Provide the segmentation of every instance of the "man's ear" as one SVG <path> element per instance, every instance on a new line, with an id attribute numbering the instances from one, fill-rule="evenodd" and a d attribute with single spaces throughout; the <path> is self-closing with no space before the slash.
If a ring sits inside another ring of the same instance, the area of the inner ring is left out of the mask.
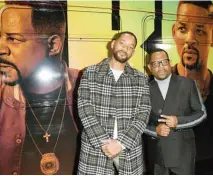
<path id="1" fill-rule="evenodd" d="M 58 54 L 62 51 L 63 45 L 63 43 L 61 37 L 58 35 L 53 35 L 49 37 L 48 40 L 49 56 L 53 56 Z"/>
<path id="2" fill-rule="evenodd" d="M 175 36 L 175 24 L 173 24 L 172 29 L 172 34 L 174 40 L 175 38 L 174 39 Z"/>
<path id="3" fill-rule="evenodd" d="M 115 40 L 114 39 L 111 43 L 111 48 L 112 50 L 115 44 Z"/>
<path id="4" fill-rule="evenodd" d="M 147 66 L 150 72 L 151 72 L 151 67 L 149 63 Z"/>
<path id="5" fill-rule="evenodd" d="M 211 43 L 211 47 L 213 47 L 213 30 L 211 31 L 212 33 L 212 38 L 211 41 L 212 39 Z"/>

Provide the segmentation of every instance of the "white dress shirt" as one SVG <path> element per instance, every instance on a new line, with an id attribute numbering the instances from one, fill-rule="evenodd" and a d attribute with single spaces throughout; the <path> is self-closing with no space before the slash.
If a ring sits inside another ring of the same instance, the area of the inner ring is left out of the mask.
<path id="1" fill-rule="evenodd" d="M 118 70 L 116 70 L 111 68 L 112 71 L 116 82 L 117 82 L 117 81 L 123 72 L 124 71 Z M 115 118 L 114 128 L 113 139 L 117 139 L 118 138 L 117 129 L 117 119 Z M 118 156 L 114 158 L 113 159 L 114 163 L 117 169 L 119 168 L 119 156 Z"/>
<path id="2" fill-rule="evenodd" d="M 157 83 L 162 95 L 164 99 L 165 100 L 168 90 L 170 81 L 171 79 L 171 75 L 173 74 L 170 74 L 167 78 L 163 80 L 159 80 L 155 78 L 154 78 Z"/>

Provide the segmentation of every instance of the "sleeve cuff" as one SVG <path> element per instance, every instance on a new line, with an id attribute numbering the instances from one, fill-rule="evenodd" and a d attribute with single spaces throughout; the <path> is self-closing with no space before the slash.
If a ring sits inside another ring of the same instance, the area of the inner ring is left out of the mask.
<path id="1" fill-rule="evenodd" d="M 122 145 L 120 141 L 118 141 L 122 148 L 122 150 L 126 149 L 127 148 L 123 145 Z"/>

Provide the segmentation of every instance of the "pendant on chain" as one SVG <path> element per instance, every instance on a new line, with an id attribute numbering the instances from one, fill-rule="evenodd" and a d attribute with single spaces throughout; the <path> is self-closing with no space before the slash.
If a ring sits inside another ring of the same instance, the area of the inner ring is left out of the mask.
<path id="1" fill-rule="evenodd" d="M 44 136 L 43 134 L 43 138 L 46 138 L 46 142 L 49 142 L 49 139 L 51 135 L 46 132 Z"/>
<path id="2" fill-rule="evenodd" d="M 59 169 L 59 161 L 55 154 L 56 153 L 46 153 L 42 155 L 42 158 L 40 162 L 40 168 L 43 174 L 44 173 L 46 175 L 52 175 L 56 173 L 57 173 L 57 172 Z"/>

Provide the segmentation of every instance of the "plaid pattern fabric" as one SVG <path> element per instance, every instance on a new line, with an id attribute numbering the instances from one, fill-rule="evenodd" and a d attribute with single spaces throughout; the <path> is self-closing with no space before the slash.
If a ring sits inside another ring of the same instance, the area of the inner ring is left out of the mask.
<path id="1" fill-rule="evenodd" d="M 113 167 L 113 160 L 106 157 L 101 150 L 102 141 L 113 137 L 113 134 L 115 118 L 117 119 L 118 133 L 118 140 L 127 148 L 120 153 L 119 161 L 119 174 L 143 174 L 143 165 L 142 146 L 141 135 L 145 129 L 148 122 L 151 108 L 150 103 L 150 96 L 148 84 L 148 81 L 144 74 L 132 68 L 127 63 L 124 71 L 116 83 L 114 77 L 114 76 L 109 67 L 109 63 L 110 59 L 105 59 L 104 61 L 96 65 L 90 66 L 84 71 L 78 91 L 78 109 L 80 118 L 84 127 L 81 138 L 81 149 L 79 166 L 78 170 L 78 174 L 114 174 Z"/>

